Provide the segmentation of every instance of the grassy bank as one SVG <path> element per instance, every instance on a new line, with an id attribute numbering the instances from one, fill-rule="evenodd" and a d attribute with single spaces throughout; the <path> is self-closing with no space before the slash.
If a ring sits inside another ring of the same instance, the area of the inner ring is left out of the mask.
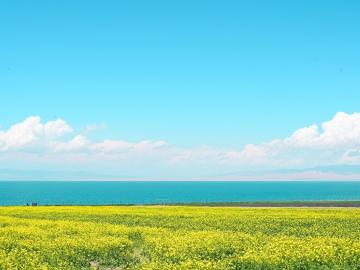
<path id="1" fill-rule="evenodd" d="M 360 201 L 290 201 L 286 202 L 261 201 L 257 202 L 222 202 L 200 203 L 184 203 L 164 204 L 171 206 L 198 206 L 221 207 L 360 207 Z"/>
<path id="2" fill-rule="evenodd" d="M 360 209 L 354 208 L 283 208 L 164 206 L 88 206 L 66 207 L 0 207 L 0 270 L 24 269 L 28 270 L 49 269 L 96 269 L 169 270 L 204 269 L 211 270 L 271 269 L 357 269 L 360 264 Z"/>
<path id="3" fill-rule="evenodd" d="M 258 201 L 254 202 L 196 202 L 174 203 L 168 203 L 130 204 L 119 204 L 89 205 L 85 206 L 95 206 L 95 207 L 102 206 L 180 206 L 215 207 L 271 207 L 317 207 L 315 208 L 324 207 L 328 207 L 332 208 L 341 207 L 360 207 L 360 201 L 281 201 L 277 202 L 271 201 Z M 84 206 L 86 205 L 74 205 L 70 204 L 52 205 L 47 204 L 43 205 L 41 203 L 36 206 L 54 206 L 60 207 L 65 206 Z"/>

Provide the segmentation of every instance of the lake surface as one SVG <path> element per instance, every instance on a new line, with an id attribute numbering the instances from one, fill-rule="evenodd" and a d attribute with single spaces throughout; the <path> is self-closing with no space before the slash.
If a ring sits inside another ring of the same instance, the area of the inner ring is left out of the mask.
<path id="1" fill-rule="evenodd" d="M 360 181 L 324 182 L 295 181 L 237 182 L 226 182 L 222 181 L 210 182 L 166 182 L 162 181 L 142 182 L 107 182 L 101 181 L 93 182 L 75 181 L 71 182 L 61 181 L 0 181 L 0 205 L 24 205 L 35 201 L 41 205 L 75 205 L 132 204 L 203 202 L 242 202 L 265 201 L 295 201 L 302 200 L 306 201 L 335 200 L 360 200 Z"/>

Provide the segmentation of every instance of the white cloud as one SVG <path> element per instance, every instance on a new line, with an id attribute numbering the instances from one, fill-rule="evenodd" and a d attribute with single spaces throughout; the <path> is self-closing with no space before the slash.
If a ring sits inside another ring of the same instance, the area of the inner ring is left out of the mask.
<path id="1" fill-rule="evenodd" d="M 284 142 L 286 145 L 298 147 L 311 147 L 318 143 L 319 135 L 320 134 L 319 127 L 316 125 L 310 125 L 312 126 L 302 128 L 295 131 L 290 137 L 285 139 Z"/>
<path id="2" fill-rule="evenodd" d="M 47 138 L 57 138 L 62 136 L 73 131 L 73 130 L 65 121 L 61 119 L 58 119 L 54 121 L 50 121 L 42 125 L 43 131 L 44 136 Z M 41 127 L 40 119 L 41 118 L 37 117 L 37 120 Z"/>
<path id="3" fill-rule="evenodd" d="M 356 164 L 360 164 L 360 148 L 354 148 L 346 151 L 345 152 L 342 156 L 341 158 L 341 162 L 344 164 L 352 164 L 350 165 Z"/>
<path id="4" fill-rule="evenodd" d="M 136 142 L 131 142 L 120 140 L 91 141 L 83 135 L 79 134 L 75 135 L 72 139 L 67 140 L 63 137 L 74 130 L 62 119 L 42 123 L 39 116 L 30 116 L 23 121 L 13 125 L 8 130 L 0 131 L 0 151 L 5 152 L 12 151 L 27 152 L 29 149 L 31 153 L 36 149 L 42 152 L 43 155 L 54 153 L 67 153 L 67 154 L 83 152 L 92 155 L 110 156 L 128 154 L 136 155 L 151 154 L 162 149 L 168 145 L 165 141 L 151 141 L 147 140 Z M 93 124 L 91 128 L 95 127 Z"/>
<path id="5" fill-rule="evenodd" d="M 108 153 L 116 153 L 129 152 L 132 147 L 132 144 L 128 142 L 124 141 L 116 140 L 104 140 L 104 141 L 92 144 L 89 148 L 95 152 Z"/>
<path id="6" fill-rule="evenodd" d="M 50 149 L 55 152 L 74 152 L 84 150 L 90 145 L 90 143 L 85 136 L 81 135 L 78 135 L 74 137 L 74 138 L 67 142 L 52 142 L 50 145 Z"/>
<path id="7" fill-rule="evenodd" d="M 40 117 L 32 116 L 6 130 L 0 131 L 0 144 L 1 160 L 5 161 L 7 156 L 12 158 L 17 157 L 23 162 L 31 160 L 48 164 L 52 163 L 60 165 L 66 162 L 72 166 L 89 166 L 89 164 L 101 165 L 103 169 L 124 170 L 131 174 L 132 170 L 136 172 L 145 172 L 145 167 L 151 167 L 158 171 L 167 170 L 171 173 L 186 171 L 196 173 L 217 171 L 217 172 L 233 170 L 255 170 L 285 168 L 300 168 L 336 164 L 360 164 L 360 113 L 348 114 L 340 111 L 330 120 L 319 125 L 315 124 L 295 130 L 289 137 L 282 138 L 259 144 L 246 144 L 243 149 L 217 149 L 210 146 L 203 146 L 192 148 L 180 148 L 161 140 L 132 142 L 121 140 L 107 140 L 95 141 L 91 140 L 81 133 L 77 133 L 62 119 L 42 123 Z M 70 132 L 75 133 L 69 140 L 68 137 Z"/>
<path id="8" fill-rule="evenodd" d="M 12 126 L 6 131 L 0 131 L 0 151 L 15 150 L 30 146 L 37 143 L 42 143 L 50 139 L 55 139 L 73 131 L 71 127 L 63 120 L 59 119 L 42 124 L 40 117 L 36 116 L 32 116 L 27 118 L 22 122 L 16 124 Z"/>
<path id="9" fill-rule="evenodd" d="M 283 139 L 278 139 L 264 143 L 255 145 L 249 144 L 241 151 L 232 153 L 228 158 L 236 158 L 242 163 L 254 163 L 275 166 L 308 166 L 345 163 L 359 159 L 349 158 L 349 153 L 353 153 L 356 149 L 360 149 L 360 113 L 349 114 L 342 112 L 338 112 L 332 119 L 323 123 L 319 126 L 315 124 L 295 130 L 292 135 Z"/>
<path id="10" fill-rule="evenodd" d="M 314 125 L 300 129 L 294 132 L 290 138 L 284 140 L 284 143 L 287 144 L 298 147 L 321 148 L 346 148 L 360 145 L 360 113 L 349 114 L 342 112 L 338 112 L 334 117 L 334 118 L 329 121 L 324 122 L 321 127 Z"/>
<path id="11" fill-rule="evenodd" d="M 100 142 L 91 144 L 88 149 L 98 153 L 109 154 L 113 154 L 132 153 L 136 152 L 137 153 L 142 153 L 151 152 L 159 149 L 167 145 L 167 143 L 163 141 L 150 141 L 130 142 L 118 140 L 105 140 Z"/>

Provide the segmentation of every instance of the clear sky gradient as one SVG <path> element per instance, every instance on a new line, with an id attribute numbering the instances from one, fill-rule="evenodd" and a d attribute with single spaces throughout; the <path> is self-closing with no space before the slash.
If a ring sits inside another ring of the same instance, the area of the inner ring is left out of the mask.
<path id="1" fill-rule="evenodd" d="M 332 119 L 340 110 L 350 114 L 359 111 L 360 89 L 360 1 L 132 1 L 27 1 L 5 0 L 0 2 L 0 131 L 33 115 L 40 116 L 44 123 L 61 117 L 78 133 L 90 124 L 107 126 L 86 135 L 96 141 L 107 139 L 135 142 L 145 140 L 162 140 L 181 148 L 192 148 L 206 145 L 211 147 L 241 150 L 247 143 L 258 144 L 289 136 L 297 129 Z"/>

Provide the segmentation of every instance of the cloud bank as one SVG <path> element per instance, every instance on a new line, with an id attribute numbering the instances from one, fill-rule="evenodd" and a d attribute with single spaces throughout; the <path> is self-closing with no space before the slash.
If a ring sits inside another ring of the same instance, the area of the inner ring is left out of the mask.
<path id="1" fill-rule="evenodd" d="M 295 130 L 292 135 L 283 139 L 278 139 L 265 143 L 257 145 L 248 145 L 243 151 L 247 152 L 247 147 L 251 153 L 256 153 L 266 162 L 273 164 L 282 164 L 286 166 L 296 165 L 301 166 L 318 166 L 332 164 L 359 164 L 358 154 L 360 149 L 360 113 L 349 114 L 342 112 L 338 112 L 331 120 L 324 122 L 320 125 L 315 124 Z"/>
<path id="2" fill-rule="evenodd" d="M 230 171 L 260 171 L 294 169 L 330 165 L 360 165 L 360 113 L 353 113 L 337 112 L 333 118 L 319 125 L 315 124 L 297 129 L 288 137 L 272 140 L 259 144 L 248 144 L 239 149 L 220 149 L 209 146 L 201 146 L 189 149 L 180 148 L 163 140 L 148 140 L 133 142 L 122 140 L 91 140 L 87 135 L 88 131 L 94 129 L 94 125 L 89 125 L 81 132 L 77 132 L 64 119 L 58 119 L 42 123 L 40 116 L 31 116 L 7 129 L 0 131 L 0 161 L 3 167 L 20 168 L 36 168 L 76 170 L 91 171 L 98 173 L 109 173 L 117 175 L 130 175 L 142 177 L 157 177 L 210 178 L 216 175 L 225 175 Z M 329 177 L 329 171 L 325 174 L 312 171 L 310 175 L 314 175 L 320 178 Z M 231 174 L 234 179 L 240 175 Z M 307 172 L 302 171 L 305 176 Z"/>

